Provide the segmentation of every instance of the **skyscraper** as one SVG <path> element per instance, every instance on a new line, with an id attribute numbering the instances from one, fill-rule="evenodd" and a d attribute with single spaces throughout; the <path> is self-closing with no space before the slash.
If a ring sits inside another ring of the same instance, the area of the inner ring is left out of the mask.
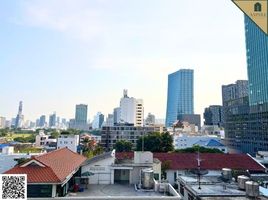
<path id="1" fill-rule="evenodd" d="M 114 120 L 114 124 L 116 124 L 120 123 L 120 107 L 116 107 L 118 108 L 114 108 L 113 114 Z"/>
<path id="2" fill-rule="evenodd" d="M 251 108 L 251 112 L 261 112 L 268 111 L 268 36 L 262 31 L 256 25 L 251 19 L 245 16 L 245 29 L 246 39 L 247 65 L 249 85 L 249 104 Z"/>
<path id="3" fill-rule="evenodd" d="M 212 105 L 207 108 L 205 108 L 204 115 L 204 121 L 205 119 L 204 124 L 207 125 L 213 125 L 222 126 L 223 111 L 222 106 L 218 105 Z"/>
<path id="4" fill-rule="evenodd" d="M 229 147 L 234 150 L 254 155 L 259 151 L 268 151 L 268 36 L 261 31 L 246 15 L 245 17 L 245 27 L 246 43 L 247 61 L 248 77 L 249 89 L 248 96 L 228 103 L 226 105 L 228 109 L 224 125 L 225 131 L 226 141 Z"/>
<path id="5" fill-rule="evenodd" d="M 47 116 L 44 115 L 40 116 L 39 123 L 39 124 L 36 125 L 40 127 L 45 127 L 46 123 L 46 117 Z"/>
<path id="6" fill-rule="evenodd" d="M 173 123 L 177 120 L 178 120 L 178 115 L 181 115 L 186 114 L 190 115 L 194 114 L 194 71 L 190 69 L 182 69 L 178 71 L 168 75 L 168 89 L 167 100 L 166 121 L 166 125 L 167 127 L 171 127 Z"/>
<path id="7" fill-rule="evenodd" d="M 77 124 L 87 124 L 87 118 L 88 106 L 84 104 L 78 104 L 80 105 L 76 105 L 75 118 L 76 125 Z"/>
<path id="8" fill-rule="evenodd" d="M 123 92 L 123 96 L 120 101 L 120 122 L 125 123 L 133 124 L 136 126 L 143 126 L 144 117 L 144 113 L 143 100 L 141 99 L 137 99 L 133 97 L 128 97 L 127 90 L 124 90 Z"/>
<path id="9" fill-rule="evenodd" d="M 56 127 L 56 112 L 55 112 L 49 116 L 49 127 Z"/>
<path id="10" fill-rule="evenodd" d="M 15 128 L 21 128 L 23 123 L 23 114 L 22 116 L 23 103 L 21 100 L 19 103 L 18 115 L 17 113 L 15 124 Z"/>

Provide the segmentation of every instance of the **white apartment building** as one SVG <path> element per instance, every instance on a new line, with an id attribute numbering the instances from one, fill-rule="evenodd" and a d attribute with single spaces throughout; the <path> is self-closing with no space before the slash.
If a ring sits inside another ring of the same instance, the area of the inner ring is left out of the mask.
<path id="1" fill-rule="evenodd" d="M 61 148 L 66 147 L 74 152 L 77 152 L 77 148 L 79 144 L 79 135 L 68 135 L 62 134 L 62 136 L 61 134 L 57 140 L 57 149 Z"/>
<path id="2" fill-rule="evenodd" d="M 127 90 L 124 90 L 124 95 L 122 99 L 121 97 L 120 104 L 120 122 L 134 124 L 134 126 L 143 126 L 144 118 L 144 113 L 143 100 L 141 99 L 136 99 L 132 97 L 128 97 L 127 92 Z"/>

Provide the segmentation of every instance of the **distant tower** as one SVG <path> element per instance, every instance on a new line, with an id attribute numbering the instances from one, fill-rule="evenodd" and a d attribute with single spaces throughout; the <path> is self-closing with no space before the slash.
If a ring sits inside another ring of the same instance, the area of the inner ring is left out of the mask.
<path id="1" fill-rule="evenodd" d="M 23 117 L 22 113 L 23 103 L 21 100 L 19 103 L 18 115 L 17 113 L 15 124 L 15 128 L 21 128 L 22 127 Z"/>

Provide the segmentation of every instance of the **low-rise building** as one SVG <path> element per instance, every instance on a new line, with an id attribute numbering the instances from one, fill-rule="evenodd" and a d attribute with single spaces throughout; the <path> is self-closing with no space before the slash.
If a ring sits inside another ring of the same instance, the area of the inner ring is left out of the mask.
<path id="1" fill-rule="evenodd" d="M 62 134 L 58 137 L 57 142 L 57 149 L 59 149 L 65 147 L 66 147 L 74 152 L 77 152 L 78 147 L 79 143 L 79 135 L 74 135 Z"/>
<path id="2" fill-rule="evenodd" d="M 29 160 L 5 172 L 4 174 L 27 174 L 27 197 L 48 197 L 65 196 L 70 188 L 74 185 L 74 177 L 80 177 L 80 165 L 87 159 L 83 156 L 75 153 L 67 148 L 63 148 L 41 155 L 33 157 Z"/>
<path id="3" fill-rule="evenodd" d="M 174 148 L 177 149 L 181 149 L 190 148 L 196 145 L 208 148 L 215 149 L 213 148 L 218 149 L 223 152 L 227 154 L 228 150 L 226 146 L 221 142 L 221 138 L 220 138 L 216 136 L 207 135 L 207 136 L 202 135 L 198 135 L 194 136 L 194 135 L 181 134 L 179 135 L 175 135 L 173 136 L 173 140 Z"/>
<path id="4" fill-rule="evenodd" d="M 153 169 L 154 175 L 155 180 L 160 180 L 161 174 L 161 163 L 158 159 L 154 159 L 152 152 L 134 152 L 132 157 L 129 157 L 128 154 L 120 153 L 116 155 L 114 149 L 112 152 L 108 152 L 104 154 L 95 157 L 86 161 L 82 167 L 82 174 L 87 172 L 92 174 L 89 178 L 89 184 L 112 184 L 116 183 L 133 184 L 140 184 L 140 174 L 142 169 L 149 168 Z"/>

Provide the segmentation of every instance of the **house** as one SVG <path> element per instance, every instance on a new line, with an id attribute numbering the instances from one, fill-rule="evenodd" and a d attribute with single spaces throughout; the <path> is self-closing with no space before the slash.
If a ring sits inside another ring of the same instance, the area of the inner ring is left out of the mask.
<path id="1" fill-rule="evenodd" d="M 62 134 L 58 137 L 57 142 L 57 149 L 59 149 L 65 147 L 66 147 L 74 152 L 77 152 L 79 144 L 79 135 L 74 135 Z"/>
<path id="2" fill-rule="evenodd" d="M 161 170 L 161 163 L 158 159 L 154 159 L 152 152 L 133 152 L 133 157 L 128 157 L 128 153 L 121 153 L 119 158 L 115 156 L 115 150 L 95 157 L 86 161 L 83 165 L 81 170 L 82 174 L 85 173 L 90 173 L 91 175 L 89 178 L 89 184 L 112 184 L 116 183 L 131 184 L 140 184 L 140 175 L 141 169 L 147 168 L 151 168 L 154 172 L 154 176 L 156 180 L 160 180 Z"/>
<path id="3" fill-rule="evenodd" d="M 75 153 L 67 148 L 63 148 L 41 155 L 32 157 L 31 159 L 5 172 L 5 174 L 27 174 L 27 197 L 48 197 L 65 196 L 74 183 L 74 177 L 80 176 L 80 167 L 86 159 L 84 156 Z"/>
<path id="4" fill-rule="evenodd" d="M 199 156 L 200 164 L 200 168 L 208 171 L 207 176 L 214 175 L 220 175 L 223 168 L 229 168 L 233 170 L 237 170 L 248 171 L 252 173 L 265 173 L 265 167 L 254 160 L 250 155 L 246 154 L 233 154 L 211 153 L 200 153 Z M 196 170 L 198 167 L 198 153 L 153 153 L 153 157 L 158 159 L 162 164 L 162 169 L 165 165 L 166 178 L 170 184 L 174 185 L 178 177 L 187 174 L 191 170 Z M 128 153 L 116 153 L 116 158 L 118 159 L 124 156 L 131 158 L 134 156 L 133 151 Z"/>

